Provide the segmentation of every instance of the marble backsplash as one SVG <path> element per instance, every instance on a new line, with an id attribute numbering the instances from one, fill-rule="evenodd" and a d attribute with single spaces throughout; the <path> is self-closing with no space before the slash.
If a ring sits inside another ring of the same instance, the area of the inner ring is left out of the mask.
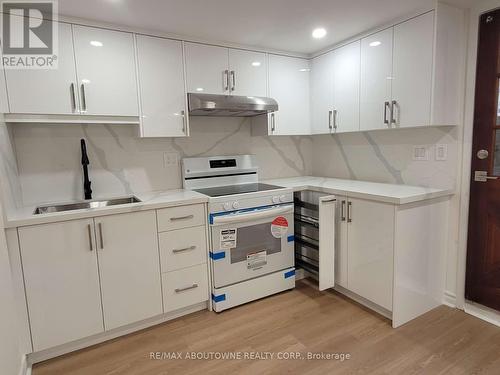
<path id="1" fill-rule="evenodd" d="M 242 118 L 198 118 L 191 118 L 191 137 L 185 138 L 137 139 L 137 126 L 129 125 L 34 124 L 15 124 L 11 126 L 22 194 L 22 204 L 27 205 L 49 202 L 82 199 L 83 194 L 80 158 L 80 138 L 86 138 L 90 164 L 90 175 L 94 197 L 102 197 L 133 194 L 141 192 L 182 188 L 180 160 L 185 157 L 242 154 L 255 154 L 259 162 L 261 179 L 306 175 L 312 173 L 312 137 L 274 137 L 252 136 L 250 120 Z M 176 153 L 179 161 L 176 166 L 165 166 L 164 153 Z"/>

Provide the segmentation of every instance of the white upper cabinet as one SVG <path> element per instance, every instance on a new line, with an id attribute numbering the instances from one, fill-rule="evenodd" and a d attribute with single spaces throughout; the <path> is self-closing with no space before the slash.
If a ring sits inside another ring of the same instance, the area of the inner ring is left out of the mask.
<path id="1" fill-rule="evenodd" d="M 393 125 L 400 127 L 412 127 L 429 125 L 431 113 L 432 80 L 434 33 L 434 12 L 430 12 L 423 15 L 397 25 L 394 28 L 393 78 L 392 83 Z"/>
<path id="2" fill-rule="evenodd" d="M 231 94 L 235 95 L 250 96 L 258 96 L 263 97 L 267 96 L 267 57 L 265 53 L 233 49 L 229 49 L 229 84 Z"/>
<path id="3" fill-rule="evenodd" d="M 311 130 L 310 121 L 310 116 L 309 81 L 310 67 L 309 60 L 300 58 L 273 55 L 269 55 L 269 96 L 277 101 L 279 110 L 272 114 L 271 113 L 270 134 L 277 135 L 293 135 L 310 134 Z"/>
<path id="4" fill-rule="evenodd" d="M 195 93 L 225 94 L 229 94 L 229 64 L 228 49 L 221 47 L 192 43 L 185 43 L 186 74 L 187 82 L 187 91 Z"/>
<path id="5" fill-rule="evenodd" d="M 133 35 L 128 33 L 74 25 L 73 29 L 78 82 L 78 88 L 80 95 L 80 107 L 83 114 L 94 115 L 138 116 L 138 96 Z"/>
<path id="6" fill-rule="evenodd" d="M 360 130 L 382 129 L 388 127 L 390 120 L 392 65 L 393 35 L 393 28 L 389 28 L 365 38 L 361 39 L 361 52 L 360 103 Z"/>
<path id="7" fill-rule="evenodd" d="M 333 129 L 333 105 L 334 85 L 333 81 L 334 59 L 334 52 L 332 51 L 315 58 L 311 62 L 310 82 L 311 128 L 312 134 L 329 134 Z"/>
<path id="8" fill-rule="evenodd" d="M 359 97 L 360 91 L 360 41 L 357 41 L 339 48 L 334 51 L 333 79 L 333 115 L 332 117 L 333 129 L 335 133 L 358 131 L 360 126 L 359 115 L 360 101 Z"/>
<path id="9" fill-rule="evenodd" d="M 79 112 L 78 101 L 78 93 L 73 46 L 72 31 L 72 26 L 64 23 L 59 23 L 58 26 L 58 68 L 53 70 L 43 69 L 5 69 L 10 105 L 10 111 L 13 113 L 28 114 L 74 114 Z"/>
<path id="10" fill-rule="evenodd" d="M 141 110 L 140 120 L 142 137 L 179 137 L 188 135 L 187 122 L 188 118 L 187 113 L 184 80 L 183 49 L 182 42 L 147 36 L 137 35 L 136 40 L 138 63 L 138 70 L 140 86 Z"/>

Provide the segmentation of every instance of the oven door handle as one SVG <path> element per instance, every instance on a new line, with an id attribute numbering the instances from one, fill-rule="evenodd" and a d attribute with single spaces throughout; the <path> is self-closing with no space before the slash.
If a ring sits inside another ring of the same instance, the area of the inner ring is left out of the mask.
<path id="1" fill-rule="evenodd" d="M 256 220 L 260 219 L 293 212 L 293 205 L 287 205 L 279 208 L 261 209 L 256 211 L 245 213 L 231 214 L 219 216 L 213 216 L 213 225 L 217 225 L 224 224 L 240 222 L 245 221 Z"/>

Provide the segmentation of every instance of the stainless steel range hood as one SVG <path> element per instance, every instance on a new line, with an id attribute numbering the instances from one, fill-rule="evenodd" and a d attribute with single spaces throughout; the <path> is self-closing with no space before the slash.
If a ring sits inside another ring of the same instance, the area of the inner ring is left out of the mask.
<path id="1" fill-rule="evenodd" d="M 188 93 L 188 103 L 190 116 L 222 116 L 245 117 L 250 117 L 268 113 L 278 110 L 278 104 L 274 99 L 265 97 L 223 95 Z"/>

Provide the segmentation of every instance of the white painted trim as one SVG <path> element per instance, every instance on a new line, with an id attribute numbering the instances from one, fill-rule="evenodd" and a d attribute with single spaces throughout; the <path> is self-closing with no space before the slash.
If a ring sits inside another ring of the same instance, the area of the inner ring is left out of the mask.
<path id="1" fill-rule="evenodd" d="M 467 59 L 464 123 L 462 135 L 462 142 L 459 146 L 458 153 L 462 155 L 459 179 L 459 232 L 457 255 L 456 296 L 456 306 L 461 309 L 465 309 L 465 278 L 467 246 L 468 221 L 469 209 L 470 184 L 472 147 L 473 121 L 474 112 L 475 82 L 477 56 L 478 34 L 479 18 L 481 14 L 494 9 L 500 7 L 500 0 L 484 0 L 475 5 L 470 11 Z"/>
<path id="2" fill-rule="evenodd" d="M 456 308 L 456 297 L 455 293 L 445 290 L 443 296 L 443 298 L 442 303 L 447 306 L 454 308 Z"/>
<path id="3" fill-rule="evenodd" d="M 467 313 L 494 325 L 500 327 L 500 313 L 497 311 L 479 304 L 469 301 L 465 301 L 464 311 Z"/>
<path id="4" fill-rule="evenodd" d="M 22 355 L 21 360 L 21 366 L 19 371 L 19 375 L 31 375 L 32 370 L 32 366 L 28 364 L 27 355 Z"/>
<path id="5" fill-rule="evenodd" d="M 27 362 L 30 367 L 34 364 L 40 362 L 53 358 L 78 350 L 88 347 L 122 336 L 156 325 L 160 324 L 179 317 L 199 311 L 207 309 L 208 303 L 207 301 L 200 303 L 165 314 L 159 315 L 155 317 L 138 322 L 115 329 L 89 337 L 75 341 L 52 348 L 37 352 L 31 353 L 27 355 Z"/>

